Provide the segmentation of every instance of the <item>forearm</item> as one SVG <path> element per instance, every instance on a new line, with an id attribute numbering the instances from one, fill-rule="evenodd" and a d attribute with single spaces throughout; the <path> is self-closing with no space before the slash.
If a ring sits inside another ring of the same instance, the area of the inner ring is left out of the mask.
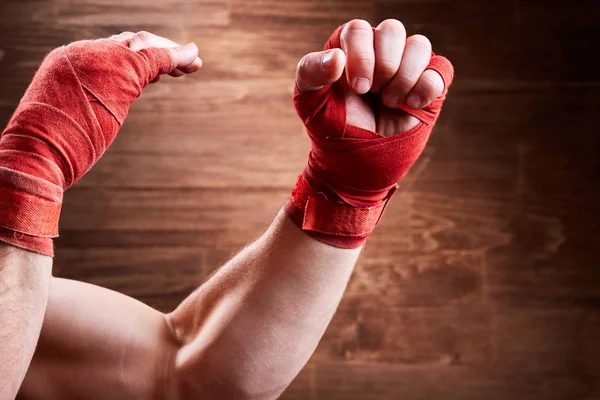
<path id="1" fill-rule="evenodd" d="M 30 363 L 40 332 L 48 298 L 51 276 L 52 258 L 44 256 L 4 244 L 0 244 L 0 387 L 0 400 L 14 399 Z"/>
<path id="2" fill-rule="evenodd" d="M 184 398 L 194 392 L 213 398 L 231 398 L 276 399 L 307 362 L 329 323 L 340 301 L 360 251 L 336 248 L 316 241 L 298 229 L 281 211 L 271 226 L 263 236 L 235 257 L 189 298 L 168 318 L 182 344 L 176 363 L 177 376 L 182 377 L 179 383 Z"/>

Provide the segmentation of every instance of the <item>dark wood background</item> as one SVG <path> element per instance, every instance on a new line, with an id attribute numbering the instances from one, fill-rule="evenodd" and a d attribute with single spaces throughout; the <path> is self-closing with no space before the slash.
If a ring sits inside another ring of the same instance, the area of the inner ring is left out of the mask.
<path id="1" fill-rule="evenodd" d="M 78 39 L 106 36 L 126 30 L 148 30 L 182 42 L 196 41 L 206 65 L 200 73 L 182 80 L 169 80 L 149 88 L 135 105 L 114 147 L 66 197 L 55 267 L 56 275 L 87 281 L 126 293 L 164 311 L 171 310 L 211 272 L 264 229 L 288 195 L 306 160 L 308 141 L 290 103 L 295 64 L 305 52 L 319 50 L 336 25 L 353 18 L 365 18 L 375 24 L 386 18 L 401 18 L 410 33 L 426 33 L 437 51 L 455 62 L 456 81 L 429 146 L 409 176 L 365 250 L 343 302 L 313 359 L 282 398 L 287 399 L 494 399 L 600 400 L 600 187 L 600 108 L 598 64 L 594 62 L 600 28 L 600 6 L 597 1 L 492 0 L 174 0 L 2 0 L 0 7 L 0 122 L 5 125 L 44 54 L 54 47 Z"/>

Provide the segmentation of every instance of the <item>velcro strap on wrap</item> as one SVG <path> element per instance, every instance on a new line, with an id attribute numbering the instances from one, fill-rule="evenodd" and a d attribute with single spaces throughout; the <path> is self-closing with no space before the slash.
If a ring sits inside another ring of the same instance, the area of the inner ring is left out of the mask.
<path id="1" fill-rule="evenodd" d="M 0 226 L 4 227 L 16 232 L 41 237 L 58 237 L 58 224 L 61 208 L 61 203 L 51 202 L 29 195 L 23 194 L 11 189 L 3 189 L 0 199 Z"/>
<path id="2" fill-rule="evenodd" d="M 364 208 L 357 208 L 329 202 L 322 196 L 317 195 L 308 197 L 304 211 L 304 215 L 302 229 L 332 235 L 351 236 L 362 237 L 371 233 L 379 221 L 388 201 L 387 199 L 383 202 L 372 207 Z"/>
<path id="3" fill-rule="evenodd" d="M 398 186 L 394 185 L 388 192 L 386 197 L 381 201 L 373 205 L 357 206 L 351 206 L 335 200 L 329 200 L 324 193 L 315 191 L 307 182 L 302 174 L 300 175 L 289 202 L 286 206 L 286 211 L 295 223 L 304 230 L 315 233 L 350 238 L 364 238 L 371 233 L 381 218 L 390 199 L 397 190 Z"/>

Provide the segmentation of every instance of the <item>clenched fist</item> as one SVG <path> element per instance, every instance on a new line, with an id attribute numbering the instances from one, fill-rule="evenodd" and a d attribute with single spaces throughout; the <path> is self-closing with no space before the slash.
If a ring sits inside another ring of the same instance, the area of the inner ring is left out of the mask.
<path id="1" fill-rule="evenodd" d="M 344 89 L 348 124 L 376 132 L 386 136 L 407 131 L 418 124 L 419 119 L 401 110 L 402 105 L 414 109 L 422 109 L 428 106 L 443 93 L 445 86 L 450 84 L 436 70 L 428 68 L 433 56 L 431 43 L 425 36 L 419 35 L 408 36 L 402 23 L 397 20 L 385 20 L 375 28 L 363 20 L 353 20 L 345 25 L 340 32 L 338 48 L 308 54 L 301 59 L 297 70 L 296 83 L 300 92 L 315 91 L 337 81 Z M 376 96 L 361 96 L 369 92 Z"/>

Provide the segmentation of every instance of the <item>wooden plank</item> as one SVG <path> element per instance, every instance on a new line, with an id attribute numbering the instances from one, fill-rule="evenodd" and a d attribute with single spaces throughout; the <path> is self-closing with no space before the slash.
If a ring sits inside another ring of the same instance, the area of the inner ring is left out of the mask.
<path id="1" fill-rule="evenodd" d="M 515 13 L 515 2 L 511 0 L 500 0 L 488 4 L 475 0 L 374 0 L 376 23 L 388 18 L 400 19 L 403 23 L 413 25 L 471 25 L 483 21 L 494 26 L 502 25 L 513 20 Z"/>
<path id="2" fill-rule="evenodd" d="M 515 21 L 520 24 L 538 25 L 562 27 L 566 26 L 571 27 L 576 27 L 597 28 L 600 20 L 600 8 L 595 0 L 580 0 L 571 2 L 567 5 L 550 0 L 519 0 L 515 2 Z"/>
<path id="3" fill-rule="evenodd" d="M 232 19 L 234 23 L 254 23 L 258 21 L 265 23 L 290 22 L 294 24 L 302 23 L 307 24 L 324 21 L 331 22 L 338 25 L 349 20 L 356 18 L 370 19 L 373 14 L 373 0 L 354 1 L 334 0 L 283 1 L 273 0 L 232 0 Z"/>
<path id="4" fill-rule="evenodd" d="M 111 35 L 122 31 L 118 26 L 114 25 L 105 26 L 99 25 L 74 26 L 62 25 L 51 19 L 46 19 L 42 21 L 22 21 L 17 27 L 9 25 L 0 25 L 0 31 L 3 35 L 0 38 L 0 48 L 23 51 L 26 55 L 38 57 L 37 62 L 41 62 L 42 56 L 54 48 L 64 45 L 76 40 L 91 39 L 101 37 L 107 37 Z"/>
<path id="5" fill-rule="evenodd" d="M 222 189 L 177 191 L 108 189 L 97 190 L 85 189 L 74 189 L 66 194 L 61 220 L 61 231 L 67 232 L 75 246 L 103 247 L 108 244 L 100 238 L 121 234 L 127 244 L 135 247 L 143 246 L 147 239 L 150 246 L 174 246 L 179 241 L 188 246 L 199 246 L 203 241 L 194 238 L 186 239 L 186 235 L 198 235 L 202 239 L 208 239 L 207 247 L 216 246 L 221 240 L 227 249 L 245 244 L 266 229 L 279 209 L 289 197 L 291 189 L 278 191 Z M 392 256 L 400 251 L 406 252 L 408 235 L 389 234 L 406 226 L 409 213 L 406 197 L 399 196 L 393 199 L 377 232 L 378 237 L 366 251 L 381 258 Z M 75 237 L 80 234 L 91 234 L 89 241 Z M 111 247 L 118 246 L 118 242 L 108 239 Z M 148 239 L 144 234 L 157 235 L 156 239 Z M 71 241 L 65 241 L 63 246 L 71 246 Z M 92 231 L 99 231 L 95 236 Z M 168 239 L 172 234 L 175 239 Z"/>
<path id="6" fill-rule="evenodd" d="M 183 190 L 82 189 L 77 187 L 66 194 L 61 219 L 61 232 L 60 247 L 107 247 L 130 246 L 134 247 L 175 246 L 200 246 L 204 248 L 218 247 L 228 249 L 239 247 L 261 234 L 271 222 L 276 213 L 289 197 L 291 187 L 286 190 L 249 190 L 227 189 Z M 369 257 L 383 259 L 407 253 L 410 234 L 397 234 L 398 229 L 408 229 L 410 212 L 408 196 L 398 195 L 391 201 L 384 217 L 366 251 Z"/>
<path id="7" fill-rule="evenodd" d="M 597 307 L 600 302 L 600 273 L 598 272 L 597 251 L 594 244 L 587 240 L 570 236 L 557 219 L 537 216 L 520 215 L 518 219 L 514 219 L 516 234 L 510 246 L 500 248 L 488 255 L 487 267 L 488 291 L 490 299 L 497 303 L 515 306 L 544 306 L 550 304 L 563 307 L 582 306 Z M 541 234 L 539 238 L 533 237 L 537 233 Z"/>
<path id="8" fill-rule="evenodd" d="M 316 399 L 339 400 L 414 400 L 435 399 L 464 400 L 476 398 L 483 400 L 529 400 L 533 398 L 548 400 L 593 399 L 587 396 L 589 387 L 585 376 L 576 372 L 568 374 L 535 374 L 517 373 L 510 375 L 484 368 L 472 368 L 456 366 L 415 367 L 354 363 L 312 363 L 304 370 L 298 379 L 303 385 L 292 385 L 281 398 L 287 400 L 309 400 Z"/>
<path id="9" fill-rule="evenodd" d="M 297 63 L 307 53 L 321 50 L 332 32 L 341 24 L 353 18 L 372 18 L 372 0 L 356 2 L 347 2 L 340 0 L 331 0 L 321 1 L 313 0 L 300 2 L 294 1 L 256 0 L 247 1 L 233 0 L 231 4 L 231 23 L 228 29 L 221 31 L 217 30 L 209 31 L 201 29 L 189 36 L 200 44 L 200 51 L 206 64 L 204 73 L 212 77 L 247 78 L 282 77 L 293 79 Z"/>
<path id="10" fill-rule="evenodd" d="M 4 28 L 10 27 L 13 32 L 17 32 L 23 29 L 23 25 L 31 22 L 40 23 L 52 21 L 56 15 L 58 10 L 57 3 L 55 0 L 30 0 L 26 1 L 16 0 L 3 0 L 0 4 L 0 26 Z M 30 31 L 29 34 L 36 35 L 36 32 Z M 8 38 L 3 36 L 0 38 L 5 40 Z"/>
<path id="11" fill-rule="evenodd" d="M 486 252 L 508 243 L 509 239 L 506 227 L 506 212 L 511 209 L 511 202 L 486 198 L 472 198 L 461 196 L 421 193 L 413 193 L 411 224 L 411 249 L 414 253 L 426 256 L 450 254 L 454 253 L 458 256 L 481 258 L 485 256 Z"/>
<path id="12" fill-rule="evenodd" d="M 600 273 L 597 268 L 596 238 L 581 232 L 593 232 L 597 219 L 585 220 L 584 215 L 593 216 L 596 202 L 578 200 L 576 196 L 557 205 L 530 199 L 525 202 L 516 195 L 513 200 L 484 196 L 468 198 L 464 189 L 443 195 L 434 194 L 431 188 L 425 193 L 413 193 L 411 224 L 411 256 L 434 260 L 434 265 L 443 265 L 445 257 L 456 257 L 461 265 L 469 257 L 476 258 L 484 275 L 483 296 L 499 304 L 536 306 L 549 305 L 563 307 L 569 305 L 597 305 L 600 298 Z M 444 292 L 443 287 L 437 289 L 435 298 Z"/>
<path id="13" fill-rule="evenodd" d="M 494 368 L 504 371 L 518 371 L 523 374 L 532 373 L 573 373 L 573 367 L 577 361 L 581 338 L 579 336 L 582 314 L 580 310 L 557 310 L 513 308 L 500 308 L 495 310 L 491 332 L 494 348 Z"/>
<path id="14" fill-rule="evenodd" d="M 471 127 L 469 134 L 486 133 L 484 129 L 505 128 L 505 135 L 511 135 L 515 129 L 519 133 L 542 134 L 556 126 L 564 128 L 570 125 L 593 123 L 599 118 L 594 111 L 600 102 L 594 94 L 598 89 L 593 85 L 581 84 L 563 85 L 546 82 L 520 84 L 515 82 L 500 82 L 496 85 L 481 81 L 458 82 L 451 88 L 441 116 L 459 128 Z M 548 122 L 548 115 L 552 116 L 552 124 L 540 125 Z M 569 139 L 559 137 L 555 139 Z"/>
<path id="15" fill-rule="evenodd" d="M 304 168 L 309 148 L 309 143 L 304 133 L 299 132 L 293 135 L 286 132 L 274 141 L 253 139 L 249 141 L 235 143 L 228 147 L 225 140 L 219 139 L 207 148 L 197 147 L 207 152 L 198 155 L 188 154 L 151 153 L 147 154 L 108 153 L 77 186 L 84 188 L 117 188 L 124 187 L 173 189 L 222 188 L 238 187 L 283 189 L 293 186 L 297 176 Z M 481 195 L 486 194 L 486 185 L 498 188 L 498 183 L 504 185 L 498 189 L 515 187 L 512 180 L 517 174 L 514 170 L 503 170 L 504 161 L 492 159 L 478 163 L 478 159 L 468 159 L 461 162 L 447 159 L 437 159 L 428 151 L 415 166 L 412 174 L 403 180 L 403 187 L 410 187 L 410 182 L 418 177 L 422 184 L 443 181 L 446 186 L 455 185 L 457 181 L 468 180 L 473 190 Z M 480 164 L 481 168 L 473 170 L 469 167 Z M 218 149 L 210 153 L 210 147 Z M 238 152 L 230 153 L 233 148 Z"/>
<path id="16" fill-rule="evenodd" d="M 205 81 L 200 73 L 180 79 L 165 78 L 165 82 L 148 86 L 144 91 L 143 96 L 132 106 L 130 118 L 134 126 L 140 124 L 149 131 L 146 135 L 157 135 L 149 127 L 162 123 L 165 128 L 169 123 L 186 124 L 182 128 L 191 128 L 196 123 L 198 131 L 221 132 L 230 124 L 234 128 L 239 129 L 248 123 L 253 124 L 249 128 L 257 128 L 267 124 L 267 126 L 284 123 L 290 119 L 297 120 L 292 104 L 293 79 L 258 79 Z M 178 132 L 173 129 L 173 134 L 184 134 L 189 132 Z M 273 114 L 272 118 L 264 118 L 265 114 Z M 296 127 L 300 127 L 301 123 L 297 121 Z M 126 123 L 124 130 L 128 128 Z"/>
<path id="17" fill-rule="evenodd" d="M 329 35 L 335 28 L 335 24 L 329 24 L 320 29 L 306 24 L 302 25 L 292 24 L 284 26 L 274 26 L 258 23 L 248 25 L 234 24 L 224 29 L 208 29 L 201 27 L 189 29 L 188 38 L 199 46 L 200 55 L 204 62 L 203 70 L 199 74 L 207 80 L 221 79 L 269 79 L 284 78 L 293 81 L 296 67 L 301 57 L 310 52 L 322 49 Z"/>
<path id="18" fill-rule="evenodd" d="M 96 187 L 117 188 L 121 187 L 142 188 L 185 189 L 210 188 L 265 188 L 274 189 L 291 188 L 304 167 L 304 163 L 296 156 L 297 162 L 284 164 L 261 158 L 258 154 L 245 153 L 243 159 L 231 154 L 225 157 L 220 154 L 215 154 L 211 158 L 189 155 L 164 154 L 142 155 L 131 155 L 115 154 L 107 155 L 81 182 L 78 186 L 87 188 Z M 307 151 L 304 145 L 302 151 L 298 152 L 306 157 Z"/>
<path id="19" fill-rule="evenodd" d="M 59 238 L 55 241 L 58 251 L 63 248 L 126 248 L 133 247 L 139 249 L 161 247 L 186 247 L 216 249 L 218 248 L 235 250 L 262 233 L 261 227 L 241 228 L 236 231 L 235 235 L 226 229 L 215 228 L 208 230 L 197 230 L 193 231 L 162 229 L 148 229 L 144 230 L 136 229 L 84 229 L 76 227 L 68 229 L 61 229 Z"/>
<path id="20" fill-rule="evenodd" d="M 196 1 L 180 0 L 165 2 L 137 0 L 124 3 L 117 0 L 58 0 L 58 10 L 56 22 L 61 25 L 89 25 L 130 26 L 132 31 L 169 26 L 168 30 L 185 32 L 188 26 L 192 25 L 211 26 L 227 26 L 229 22 L 229 0 L 206 0 Z"/>
<path id="21" fill-rule="evenodd" d="M 353 299 L 365 299 L 382 298 L 386 308 L 409 307 L 436 307 L 476 303 L 482 301 L 484 264 L 483 251 L 484 246 L 494 242 L 493 228 L 484 228 L 470 232 L 463 221 L 455 217 L 449 217 L 441 211 L 432 216 L 429 222 L 424 217 L 424 206 L 413 193 L 409 194 L 402 193 L 391 201 L 385 215 L 369 240 L 348 286 L 347 297 Z M 468 216 L 474 219 L 489 217 L 474 207 L 472 213 Z M 498 235 L 497 240 L 501 240 L 503 235 Z"/>
<path id="22" fill-rule="evenodd" d="M 77 188 L 70 190 L 65 197 L 58 248 L 111 248 L 182 247 L 236 249 L 260 235 L 271 221 L 277 210 L 286 202 L 292 187 L 287 190 L 241 190 L 213 189 L 180 191 L 114 190 L 96 190 Z M 386 216 L 378 226 L 365 252 L 368 256 L 382 259 L 406 254 L 410 238 L 409 234 L 397 234 L 396 230 L 409 227 L 410 205 L 408 196 L 400 194 L 392 200 L 386 212 Z M 208 223 L 204 217 L 205 213 L 213 220 L 216 216 L 223 219 L 217 224 Z M 99 216 L 90 219 L 91 210 Z M 187 224 L 180 224 L 178 220 L 186 220 Z M 257 217 L 248 219 L 249 214 Z"/>
<path id="23" fill-rule="evenodd" d="M 490 362 L 492 355 L 489 327 L 490 322 L 488 311 L 483 307 L 473 304 L 462 307 L 398 307 L 393 305 L 392 292 L 388 295 L 378 295 L 366 294 L 357 296 L 350 292 L 343 300 L 313 359 L 318 362 L 347 361 L 354 363 L 385 364 L 420 366 L 453 365 L 485 365 Z"/>
<path id="24" fill-rule="evenodd" d="M 197 231 L 210 230 L 215 228 L 235 231 L 247 229 L 266 228 L 278 210 L 288 198 L 290 191 L 202 190 L 157 191 L 149 190 L 85 190 L 79 189 L 68 193 L 65 199 L 61 223 L 62 228 L 84 230 L 96 229 L 105 230 L 164 230 Z"/>

